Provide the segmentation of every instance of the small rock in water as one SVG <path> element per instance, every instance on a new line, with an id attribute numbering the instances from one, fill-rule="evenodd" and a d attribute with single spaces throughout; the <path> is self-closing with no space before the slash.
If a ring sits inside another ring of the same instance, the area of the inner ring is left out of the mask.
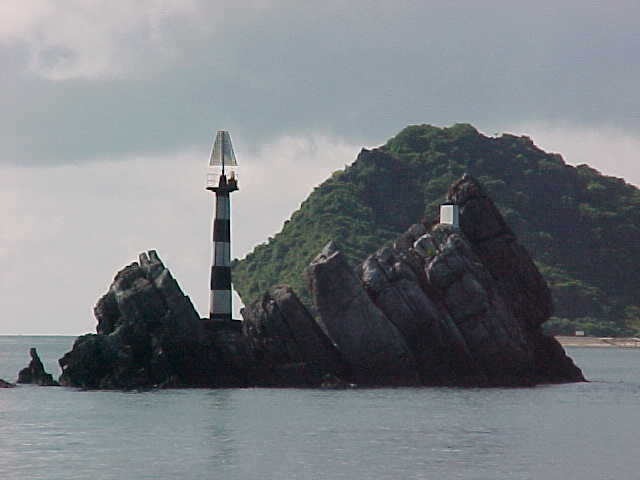
<path id="1" fill-rule="evenodd" d="M 0 388 L 13 388 L 17 385 L 15 385 L 2 379 L 0 379 Z"/>
<path id="2" fill-rule="evenodd" d="M 37 352 L 36 348 L 31 348 L 30 351 L 31 360 L 28 366 L 23 369 L 19 372 L 17 383 L 26 384 L 35 384 L 41 386 L 59 386 L 58 382 L 53 379 L 52 375 L 46 372 Z"/>

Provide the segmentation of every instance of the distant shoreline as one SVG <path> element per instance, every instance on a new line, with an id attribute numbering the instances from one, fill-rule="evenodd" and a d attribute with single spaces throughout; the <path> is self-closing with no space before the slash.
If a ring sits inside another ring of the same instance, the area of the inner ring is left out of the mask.
<path id="1" fill-rule="evenodd" d="M 609 348 L 640 348 L 640 338 L 624 338 L 602 337 L 591 337 L 569 336 L 556 336 L 556 338 L 563 347 L 586 347 Z"/>

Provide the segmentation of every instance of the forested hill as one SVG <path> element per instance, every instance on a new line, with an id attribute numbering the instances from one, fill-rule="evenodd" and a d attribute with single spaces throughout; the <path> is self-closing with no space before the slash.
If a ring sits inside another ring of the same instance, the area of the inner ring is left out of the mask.
<path id="1" fill-rule="evenodd" d="M 560 155 L 541 151 L 528 137 L 505 134 L 499 137 L 485 137 L 469 124 L 457 124 L 446 129 L 427 125 L 409 126 L 381 147 L 371 150 L 362 150 L 353 164 L 335 173 L 312 192 L 274 238 L 258 246 L 243 260 L 233 262 L 234 286 L 246 304 L 255 300 L 273 283 L 288 283 L 310 304 L 303 270 L 329 239 L 334 239 L 354 265 L 423 217 L 436 218 L 449 186 L 466 171 L 480 180 L 524 245 L 528 248 L 552 288 L 557 313 L 547 327 L 559 333 L 580 329 L 595 335 L 634 335 L 640 327 L 640 190 L 621 179 L 605 176 L 586 165 L 575 167 L 565 164 Z"/>

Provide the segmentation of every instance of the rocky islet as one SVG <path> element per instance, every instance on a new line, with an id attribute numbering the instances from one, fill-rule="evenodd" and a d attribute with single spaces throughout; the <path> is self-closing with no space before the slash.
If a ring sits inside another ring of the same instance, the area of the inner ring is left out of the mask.
<path id="1" fill-rule="evenodd" d="M 54 380 L 52 375 L 46 372 L 43 364 L 35 348 L 30 348 L 30 354 L 31 360 L 29 364 L 19 372 L 17 383 L 20 384 L 33 384 L 41 386 L 59 386 L 58 382 Z"/>
<path id="2" fill-rule="evenodd" d="M 522 247 L 481 185 L 467 174 L 451 186 L 447 199 L 460 207 L 460 229 L 447 224 L 414 224 L 392 244 L 375 252 L 354 269 L 332 242 L 309 265 L 307 278 L 314 301 L 314 317 L 288 285 L 276 285 L 243 311 L 244 322 L 213 322 L 199 318 L 190 301 L 153 250 L 118 273 L 108 291 L 96 304 L 97 333 L 79 337 L 71 350 L 60 360 L 62 385 L 86 388 L 122 389 L 168 387 L 309 386 L 322 387 L 428 385 L 512 386 L 584 380 L 582 374 L 555 339 L 543 334 L 541 327 L 554 310 L 549 289 L 526 250 Z"/>

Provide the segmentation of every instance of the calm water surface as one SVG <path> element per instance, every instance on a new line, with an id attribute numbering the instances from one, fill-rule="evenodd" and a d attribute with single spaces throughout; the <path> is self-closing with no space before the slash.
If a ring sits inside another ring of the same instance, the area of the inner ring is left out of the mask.
<path id="1" fill-rule="evenodd" d="M 592 383 L 517 389 L 488 389 L 412 388 L 327 391 L 292 389 L 177 390 L 140 393 L 86 392 L 71 389 L 24 386 L 0 391 L 0 478 L 7 479 L 279 479 L 598 479 L 639 479 L 640 457 L 640 350 L 604 349 L 568 349 Z M 36 346 L 49 371 L 59 373 L 55 361 L 72 346 L 72 337 L 0 337 L 0 378 L 14 381 L 18 370 L 29 362 L 28 347 Z"/>

